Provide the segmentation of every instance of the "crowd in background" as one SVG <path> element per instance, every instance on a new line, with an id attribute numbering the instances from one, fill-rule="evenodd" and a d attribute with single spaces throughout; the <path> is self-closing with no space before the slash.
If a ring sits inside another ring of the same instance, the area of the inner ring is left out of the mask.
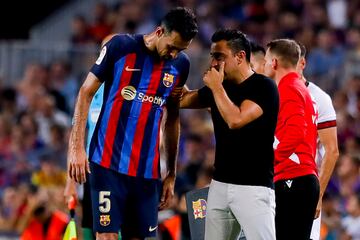
<path id="1" fill-rule="evenodd" d="M 69 29 L 72 33 L 70 41 L 74 46 L 86 44 L 100 44 L 103 38 L 111 33 L 150 33 L 166 11 L 177 4 L 191 7 L 196 12 L 199 25 L 199 34 L 186 51 L 190 57 L 192 65 L 188 82 L 189 88 L 202 86 L 202 70 L 208 66 L 210 41 L 212 33 L 219 27 L 237 28 L 246 33 L 250 39 L 265 46 L 268 41 L 275 38 L 293 38 L 303 43 L 308 49 L 305 77 L 320 86 L 331 95 L 337 115 L 338 138 L 340 151 L 340 156 L 324 197 L 322 217 L 322 235 L 326 240 L 343 239 L 352 235 L 354 240 L 360 238 L 360 2 L 356 0 L 263 0 L 246 1 L 226 0 L 221 1 L 189 0 L 178 1 L 164 0 L 134 0 L 121 2 L 113 7 L 100 3 L 89 16 L 75 16 Z M 58 210 L 66 212 L 63 196 L 63 190 L 66 178 L 66 163 L 67 143 L 76 96 L 85 75 L 75 75 L 73 69 L 77 67 L 68 59 L 60 59 L 44 65 L 34 62 L 27 65 L 22 77 L 12 86 L 0 87 L 0 232 L 20 233 L 26 225 L 25 216 L 35 211 L 29 211 L 45 206 L 48 213 Z M 205 186 L 210 182 L 214 155 L 214 141 L 212 124 L 208 110 L 181 110 L 181 122 L 182 126 L 175 200 L 171 209 L 160 213 L 159 218 L 161 223 L 175 216 L 180 218 L 182 239 L 190 239 L 184 195 L 187 191 Z M 163 237 L 167 234 L 165 223 L 161 229 Z"/>

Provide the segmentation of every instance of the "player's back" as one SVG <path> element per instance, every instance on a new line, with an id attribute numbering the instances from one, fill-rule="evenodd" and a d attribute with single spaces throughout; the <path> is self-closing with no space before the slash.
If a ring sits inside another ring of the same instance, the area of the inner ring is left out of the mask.
<path id="1" fill-rule="evenodd" d="M 280 108 L 276 132 L 275 146 L 280 144 L 284 135 L 295 134 L 288 131 L 287 128 L 293 124 L 300 125 L 302 129 L 297 129 L 297 133 L 303 135 L 301 142 L 298 142 L 294 152 L 290 156 L 288 159 L 283 159 L 279 152 L 276 152 L 275 157 L 275 181 L 280 180 L 298 177 L 310 174 L 317 174 L 315 161 L 317 130 L 316 126 L 317 116 L 317 112 L 315 104 L 312 99 L 310 93 L 299 77 L 296 73 L 289 73 L 286 78 L 281 80 L 279 84 Z M 291 103 L 291 108 L 287 107 Z"/>

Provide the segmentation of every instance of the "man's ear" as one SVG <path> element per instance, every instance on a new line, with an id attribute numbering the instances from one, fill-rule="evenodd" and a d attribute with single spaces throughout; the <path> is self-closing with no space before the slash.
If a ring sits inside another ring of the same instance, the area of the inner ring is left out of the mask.
<path id="1" fill-rule="evenodd" d="M 238 64 L 240 64 L 243 62 L 241 61 L 246 61 L 246 53 L 243 51 L 239 51 L 239 52 L 235 54 L 236 59 Z"/>
<path id="2" fill-rule="evenodd" d="M 165 30 L 162 26 L 158 26 L 155 31 L 155 32 L 158 38 L 159 37 L 160 37 L 164 34 Z"/>
<path id="3" fill-rule="evenodd" d="M 272 60 L 272 64 L 271 65 L 273 70 L 276 70 L 278 67 L 278 59 L 274 58 Z"/>
<path id="4" fill-rule="evenodd" d="M 305 58 L 303 58 L 303 63 L 302 61 L 303 65 L 303 69 L 307 68 L 306 67 L 306 63 L 307 63 Z"/>

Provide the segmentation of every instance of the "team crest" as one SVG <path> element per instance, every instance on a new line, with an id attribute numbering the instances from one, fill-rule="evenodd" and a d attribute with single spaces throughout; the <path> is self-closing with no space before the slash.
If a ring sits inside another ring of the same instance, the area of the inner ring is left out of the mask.
<path id="1" fill-rule="evenodd" d="M 163 79 L 163 84 L 167 87 L 171 87 L 173 85 L 174 79 L 174 75 L 167 73 L 165 73 Z"/>
<path id="2" fill-rule="evenodd" d="M 110 223 L 110 215 L 100 215 L 100 224 L 103 226 L 108 226 Z"/>
<path id="3" fill-rule="evenodd" d="M 195 219 L 200 218 L 202 218 L 201 219 L 206 217 L 206 212 L 207 204 L 206 200 L 202 199 L 198 199 L 197 201 L 193 201 L 192 204 L 194 217 Z"/>

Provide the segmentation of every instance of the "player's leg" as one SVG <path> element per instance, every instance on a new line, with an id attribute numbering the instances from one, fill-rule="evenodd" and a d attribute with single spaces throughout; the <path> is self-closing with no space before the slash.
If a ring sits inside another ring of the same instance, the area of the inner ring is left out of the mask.
<path id="1" fill-rule="evenodd" d="M 90 177 L 89 176 L 92 201 L 93 221 L 93 228 L 96 233 L 96 240 L 118 240 L 118 232 L 122 223 L 125 204 L 125 200 L 127 196 L 127 190 L 126 183 L 122 181 L 119 177 L 120 174 L 112 170 L 106 169 L 94 163 L 90 163 L 91 172 Z"/>
<path id="2" fill-rule="evenodd" d="M 230 204 L 230 208 L 238 221 L 245 234 L 247 240 L 262 239 L 271 240 L 275 240 L 275 195 L 274 190 L 266 187 L 258 186 L 248 186 L 229 184 L 230 191 L 229 198 L 231 199 Z"/>
<path id="3" fill-rule="evenodd" d="M 213 180 L 210 185 L 208 197 L 207 202 L 206 217 L 205 224 L 205 240 L 233 239 L 236 239 L 240 232 L 240 226 L 231 211 L 230 211 L 228 203 L 229 203 L 228 194 L 229 189 L 228 188 L 229 184 L 223 183 Z"/>
<path id="4" fill-rule="evenodd" d="M 89 174 L 87 174 L 87 177 L 88 181 L 86 181 L 83 185 L 83 189 L 82 210 L 82 219 L 81 224 L 82 228 L 83 238 L 87 240 L 95 240 L 95 236 L 93 232 L 93 218 L 91 201 L 90 184 L 89 178 Z"/>
<path id="5" fill-rule="evenodd" d="M 313 224 L 310 237 L 311 240 L 320 240 L 321 221 L 321 211 L 320 214 L 318 218 L 313 221 Z"/>
<path id="6" fill-rule="evenodd" d="M 158 209 L 162 186 L 161 181 L 159 180 L 138 178 L 126 176 L 131 181 L 130 188 L 131 194 L 126 206 L 124 223 L 121 228 L 122 235 L 124 240 L 133 239 L 156 239 L 158 227 Z"/>
<path id="7" fill-rule="evenodd" d="M 276 235 L 278 240 L 292 239 L 297 240 L 309 239 L 314 216 L 319 195 L 319 183 L 316 176 L 312 175 L 305 176 L 285 181 L 279 181 L 275 184 L 276 194 L 276 215 L 275 219 L 276 223 Z"/>

